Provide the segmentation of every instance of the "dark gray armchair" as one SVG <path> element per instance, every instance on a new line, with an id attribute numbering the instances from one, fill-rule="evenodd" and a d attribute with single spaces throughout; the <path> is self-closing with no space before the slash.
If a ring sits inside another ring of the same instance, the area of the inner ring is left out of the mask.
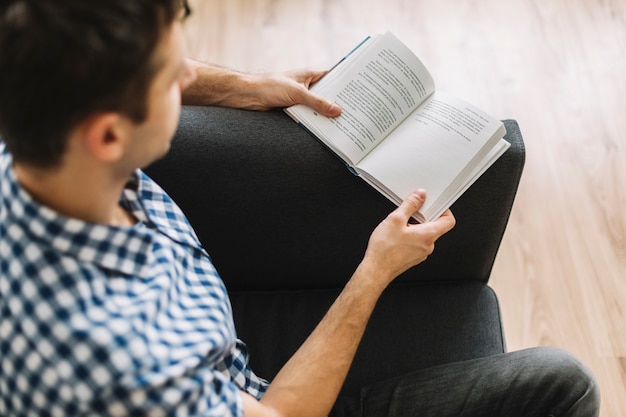
<path id="1" fill-rule="evenodd" d="M 251 353 L 251 365 L 258 375 L 271 380 L 320 320 L 356 267 L 364 252 L 370 232 L 395 206 L 347 170 L 343 163 L 280 111 L 258 112 L 206 107 L 183 107 L 180 126 L 169 155 L 146 171 L 166 189 L 187 215 L 229 289 L 239 337 L 246 342 Z M 344 387 L 344 392 L 350 392 L 364 385 L 417 369 L 505 352 L 505 343 L 497 297 L 487 284 L 508 219 L 524 164 L 525 149 L 517 123 L 507 119 L 506 126 L 512 147 L 451 207 L 458 223 L 454 230 L 439 240 L 434 253 L 423 263 L 405 273 L 388 288 L 377 305 Z"/>

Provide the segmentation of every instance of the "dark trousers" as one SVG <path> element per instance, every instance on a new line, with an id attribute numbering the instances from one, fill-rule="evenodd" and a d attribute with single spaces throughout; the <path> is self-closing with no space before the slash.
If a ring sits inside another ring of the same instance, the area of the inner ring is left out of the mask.
<path id="1" fill-rule="evenodd" d="M 360 394 L 353 397 L 340 397 L 331 413 L 332 417 L 364 416 L 391 417 L 411 416 L 428 417 L 500 416 L 507 417 L 518 416 L 523 417 L 546 416 L 589 417 L 598 415 L 600 398 L 598 385 L 590 371 L 576 359 L 562 350 L 550 348 L 535 348 L 466 361 L 422 370 L 361 389 Z"/>

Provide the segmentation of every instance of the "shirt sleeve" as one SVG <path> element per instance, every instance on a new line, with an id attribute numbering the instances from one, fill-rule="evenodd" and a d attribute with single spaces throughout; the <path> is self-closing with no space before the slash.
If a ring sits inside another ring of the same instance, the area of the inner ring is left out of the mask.
<path id="1" fill-rule="evenodd" d="M 249 355 L 247 347 L 243 341 L 238 340 L 230 358 L 224 362 L 227 369 L 225 370 L 230 376 L 233 382 L 242 390 L 260 400 L 267 389 L 269 385 L 268 381 L 256 375 L 249 366 Z"/>

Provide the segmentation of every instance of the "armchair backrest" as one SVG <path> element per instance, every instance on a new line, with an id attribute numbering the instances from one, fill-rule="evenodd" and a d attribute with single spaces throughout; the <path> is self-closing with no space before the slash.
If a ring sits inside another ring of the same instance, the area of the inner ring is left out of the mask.
<path id="1" fill-rule="evenodd" d="M 185 212 L 230 290 L 279 290 L 340 288 L 349 278 L 363 255 L 370 232 L 395 206 L 359 178 L 351 174 L 339 159 L 280 111 L 258 112 L 219 108 L 183 107 L 179 128 L 169 155 L 146 170 L 166 190 Z M 398 281 L 488 280 L 509 217 L 524 163 L 524 145 L 516 121 L 505 121 L 511 148 L 452 207 L 458 223 L 455 229 L 438 241 L 435 251 L 427 261 L 405 273 Z"/>

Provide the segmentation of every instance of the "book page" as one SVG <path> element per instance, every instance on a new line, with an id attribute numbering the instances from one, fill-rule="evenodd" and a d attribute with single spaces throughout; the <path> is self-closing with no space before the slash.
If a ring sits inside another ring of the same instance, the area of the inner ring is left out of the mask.
<path id="1" fill-rule="evenodd" d="M 428 219 L 431 212 L 439 212 L 442 204 L 448 204 L 452 196 L 457 195 L 456 191 L 465 185 L 472 174 L 483 172 L 477 166 L 488 154 L 505 133 L 502 123 L 471 105 L 446 93 L 436 92 L 430 97 L 372 153 L 359 163 L 358 168 L 363 171 L 401 199 L 417 188 L 424 188 L 429 196 L 420 212 Z"/>
<path id="2" fill-rule="evenodd" d="M 419 59 L 403 44 L 391 34 L 387 33 L 366 43 L 362 50 L 350 57 L 327 76 L 310 89 L 336 103 L 343 108 L 342 115 L 336 118 L 327 118 L 302 105 L 290 107 L 287 112 L 292 114 L 318 137 L 324 140 L 350 163 L 355 165 L 394 129 L 428 96 L 434 92 L 435 87 L 433 79 Z"/>

